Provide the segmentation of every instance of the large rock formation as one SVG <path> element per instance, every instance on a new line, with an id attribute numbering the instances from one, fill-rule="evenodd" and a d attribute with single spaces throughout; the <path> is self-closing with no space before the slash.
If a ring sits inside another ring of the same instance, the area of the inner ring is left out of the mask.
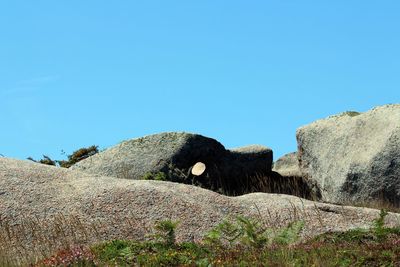
<path id="1" fill-rule="evenodd" d="M 87 173 L 30 162 L 4 158 L 0 158 L 0 255 L 7 255 L 7 252 L 30 256 L 50 253 L 69 244 L 82 244 L 114 239 L 144 239 L 156 221 L 167 219 L 178 221 L 177 237 L 178 241 L 200 241 L 206 232 L 226 218 L 234 218 L 238 215 L 255 217 L 272 227 L 280 227 L 297 220 L 305 220 L 305 228 L 302 237 L 313 236 L 323 232 L 336 230 L 340 231 L 358 227 L 367 227 L 371 225 L 371 221 L 378 216 L 379 211 L 370 209 L 338 206 L 303 200 L 293 196 L 261 193 L 250 194 L 237 197 L 229 197 L 207 190 L 193 186 L 168 182 L 121 179 L 87 174 Z M 390 214 L 386 221 L 390 226 L 399 222 L 400 214 Z"/>
<path id="2" fill-rule="evenodd" d="M 338 203 L 348 203 L 378 201 L 388 202 L 400 207 L 400 105 L 396 105 L 387 105 L 375 108 L 365 113 L 347 112 L 321 120 L 300 128 L 297 131 L 298 151 L 301 170 L 306 177 L 316 182 L 322 192 L 322 200 Z"/>
<path id="3" fill-rule="evenodd" d="M 257 185 L 259 177 L 267 176 L 271 172 L 272 158 L 272 150 L 262 146 L 251 146 L 230 151 L 225 149 L 223 145 L 216 140 L 195 134 L 170 132 L 151 135 L 136 139 L 125 141 L 113 147 L 88 158 L 71 167 L 72 169 L 79 170 L 92 174 L 130 179 L 141 179 L 150 173 L 156 175 L 161 172 L 166 174 L 166 180 L 190 184 L 195 184 L 216 191 L 220 190 L 228 194 L 241 194 L 245 192 L 248 184 Z M 198 162 L 206 164 L 206 171 L 200 176 L 191 175 L 190 168 Z"/>

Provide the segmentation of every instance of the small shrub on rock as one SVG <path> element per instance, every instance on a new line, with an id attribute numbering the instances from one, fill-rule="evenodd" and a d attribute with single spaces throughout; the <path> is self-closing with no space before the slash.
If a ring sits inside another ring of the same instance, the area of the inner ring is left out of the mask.
<path id="1" fill-rule="evenodd" d="M 154 173 L 148 172 L 150 173 L 146 173 L 142 178 L 144 180 L 152 180 L 163 181 L 167 181 L 168 179 L 167 175 L 163 172 Z"/>
<path id="2" fill-rule="evenodd" d="M 49 156 L 43 155 L 43 158 L 39 160 L 38 161 L 33 159 L 32 157 L 28 157 L 27 159 L 32 161 L 35 162 L 48 165 L 64 167 L 64 168 L 68 168 L 80 161 L 94 155 L 99 152 L 98 148 L 99 147 L 94 145 L 86 148 L 82 148 L 75 151 L 70 155 L 68 155 L 68 160 L 52 160 Z"/>
<path id="3" fill-rule="evenodd" d="M 70 155 L 68 155 L 68 160 L 66 161 L 60 160 L 62 161 L 57 161 L 61 167 L 69 168 L 70 167 L 80 161 L 94 155 L 99 152 L 98 147 L 98 146 L 93 145 L 91 146 L 86 148 L 82 148 L 75 151 Z"/>
<path id="4" fill-rule="evenodd" d="M 47 165 L 56 166 L 56 161 L 51 159 L 51 158 L 45 155 L 43 155 L 43 158 L 38 161 L 34 160 L 32 157 L 28 157 L 27 159 L 32 161 L 35 162 Z"/>
<path id="5" fill-rule="evenodd" d="M 164 221 L 157 222 L 154 227 L 157 233 L 153 236 L 162 243 L 167 246 L 174 246 L 176 242 L 176 238 L 175 233 L 178 222 L 173 221 L 169 220 L 162 220 Z"/>

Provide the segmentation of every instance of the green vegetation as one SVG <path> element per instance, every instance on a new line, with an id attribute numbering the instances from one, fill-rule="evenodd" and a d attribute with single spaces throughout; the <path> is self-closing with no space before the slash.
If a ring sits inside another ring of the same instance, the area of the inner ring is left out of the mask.
<path id="1" fill-rule="evenodd" d="M 51 256 L 36 262 L 35 266 L 208 266 L 332 266 L 398 266 L 400 262 L 400 227 L 392 228 L 385 227 L 384 222 L 387 212 L 383 209 L 378 217 L 373 221 L 370 229 L 356 229 L 344 232 L 329 232 L 310 239 L 299 241 L 300 233 L 304 225 L 302 221 L 292 223 L 281 229 L 269 229 L 259 220 L 239 216 L 234 219 L 224 221 L 214 227 L 206 234 L 201 242 L 188 242 L 178 243 L 176 239 L 176 232 L 179 226 L 178 222 L 167 220 L 157 222 L 147 241 L 121 240 L 113 240 L 95 244 L 90 246 L 72 246 L 68 249 L 61 250 Z M 0 266 L 13 266 L 2 259 L 2 252 L 0 248 Z"/>
<path id="2" fill-rule="evenodd" d="M 173 164 L 169 163 L 166 171 L 154 172 L 149 172 L 145 174 L 142 178 L 144 180 L 150 180 L 167 181 L 176 182 L 194 185 L 198 186 L 202 186 L 200 184 L 194 183 L 194 181 L 190 179 L 188 179 L 189 175 L 187 171 L 188 170 L 184 170 L 180 169 Z"/>
<path id="3" fill-rule="evenodd" d="M 92 146 L 85 148 L 81 148 L 73 152 L 72 155 L 68 155 L 68 160 L 64 161 L 63 160 L 59 161 L 57 161 L 61 167 L 69 168 L 71 166 L 80 161 L 96 154 L 99 152 L 98 147 L 99 146 L 92 145 Z"/>
<path id="4" fill-rule="evenodd" d="M 56 166 L 57 164 L 57 162 L 53 160 L 49 157 L 45 155 L 43 155 L 43 158 L 38 161 L 34 160 L 32 157 L 28 157 L 27 159 L 35 162 L 47 165 Z"/>
<path id="5" fill-rule="evenodd" d="M 349 115 L 347 116 L 354 117 L 359 115 L 362 113 L 355 111 L 347 111 L 342 114 L 347 115 Z"/>
<path id="6" fill-rule="evenodd" d="M 299 234 L 304 226 L 304 222 L 300 221 L 290 224 L 285 228 L 273 231 L 265 226 L 258 220 L 241 216 L 237 216 L 235 223 L 231 223 L 230 221 L 226 220 L 219 224 L 206 235 L 204 241 L 207 244 L 218 247 L 225 247 L 227 243 L 231 247 L 239 242 L 243 246 L 253 249 L 261 249 L 278 244 L 281 245 L 289 245 L 297 241 Z"/>
<path id="7" fill-rule="evenodd" d="M 43 155 L 43 159 L 38 160 L 38 161 L 33 159 L 31 156 L 26 159 L 43 164 L 68 168 L 78 162 L 95 154 L 99 152 L 98 148 L 99 147 L 94 145 L 86 148 L 81 148 L 75 151 L 70 155 L 68 155 L 68 160 L 53 160 L 49 157 L 45 155 Z"/>
<path id="8" fill-rule="evenodd" d="M 126 241 L 116 240 L 100 244 L 92 247 L 93 255 L 93 259 L 98 259 L 98 265 L 119 266 L 180 266 L 184 265 L 188 266 L 193 265 L 202 266 L 201 263 L 208 262 L 209 251 L 204 248 L 203 247 L 193 243 L 183 243 L 172 246 L 169 246 L 163 243 L 151 242 L 146 242 Z"/>
<path id="9" fill-rule="evenodd" d="M 145 174 L 142 178 L 144 180 L 152 180 L 163 181 L 167 181 L 168 179 L 167 175 L 163 172 L 160 172 L 154 173 L 149 172 Z"/>
<path id="10" fill-rule="evenodd" d="M 343 112 L 339 114 L 331 116 L 332 117 L 338 117 L 347 116 L 354 117 L 359 115 L 362 113 L 355 111 L 346 111 L 344 112 Z"/>
<path id="11" fill-rule="evenodd" d="M 156 234 L 153 235 L 153 238 L 156 238 L 158 241 L 166 246 L 172 247 L 174 246 L 176 242 L 175 237 L 175 231 L 178 224 L 178 222 L 174 222 L 170 220 L 166 220 L 158 222 L 155 225 Z"/>
<path id="12" fill-rule="evenodd" d="M 356 111 L 347 111 L 337 114 L 329 116 L 328 118 L 339 118 L 345 116 L 354 117 L 359 115 L 363 113 L 361 113 Z"/>

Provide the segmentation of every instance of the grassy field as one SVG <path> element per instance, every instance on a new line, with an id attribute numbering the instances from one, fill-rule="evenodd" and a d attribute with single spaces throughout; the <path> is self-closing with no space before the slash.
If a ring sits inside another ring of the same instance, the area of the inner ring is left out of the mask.
<path id="1" fill-rule="evenodd" d="M 306 240 L 298 240 L 304 224 L 302 221 L 294 222 L 281 229 L 269 229 L 259 220 L 241 217 L 223 221 L 204 236 L 202 242 L 176 243 L 175 233 L 179 228 L 179 222 L 167 220 L 158 222 L 149 233 L 147 241 L 123 240 L 115 240 L 87 245 L 81 245 L 66 239 L 66 234 L 60 231 L 57 242 L 65 238 L 65 249 L 59 250 L 55 253 L 50 253 L 51 249 L 38 251 L 33 255 L 25 256 L 22 242 L 19 250 L 12 250 L 7 240 L 7 233 L 4 222 L 1 226 L 3 235 L 0 240 L 0 266 L 400 266 L 400 227 L 388 228 L 384 226 L 384 219 L 387 214 L 386 210 L 381 210 L 380 216 L 371 222 L 371 229 L 356 229 L 345 232 L 331 232 Z M 77 232 L 83 232 L 77 221 L 64 221 L 73 225 Z M 48 240 L 50 248 L 53 240 Z"/>

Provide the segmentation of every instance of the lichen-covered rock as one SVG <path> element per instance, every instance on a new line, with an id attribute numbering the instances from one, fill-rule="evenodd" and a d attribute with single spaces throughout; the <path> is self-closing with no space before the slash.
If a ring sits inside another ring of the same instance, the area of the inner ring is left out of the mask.
<path id="1" fill-rule="evenodd" d="M 169 181 L 198 185 L 216 191 L 221 191 L 228 194 L 242 194 L 245 190 L 245 184 L 249 183 L 256 184 L 252 179 L 255 174 L 264 175 L 271 172 L 272 156 L 272 149 L 260 146 L 251 146 L 232 151 L 226 150 L 222 144 L 213 139 L 196 134 L 168 132 L 143 137 L 126 141 L 86 159 L 71 167 L 72 169 L 79 170 L 92 174 L 130 179 L 141 179 L 151 173 L 156 177 L 158 172 L 165 173 Z M 205 163 L 206 171 L 200 176 L 191 175 L 191 169 L 198 162 Z"/>
<path id="2" fill-rule="evenodd" d="M 321 120 L 300 128 L 297 131 L 298 151 L 301 171 L 309 179 L 315 181 L 321 190 L 323 200 L 331 202 L 341 203 L 358 202 L 363 203 L 373 201 L 384 201 L 400 207 L 400 104 L 377 107 L 365 113 L 347 112 Z"/>

